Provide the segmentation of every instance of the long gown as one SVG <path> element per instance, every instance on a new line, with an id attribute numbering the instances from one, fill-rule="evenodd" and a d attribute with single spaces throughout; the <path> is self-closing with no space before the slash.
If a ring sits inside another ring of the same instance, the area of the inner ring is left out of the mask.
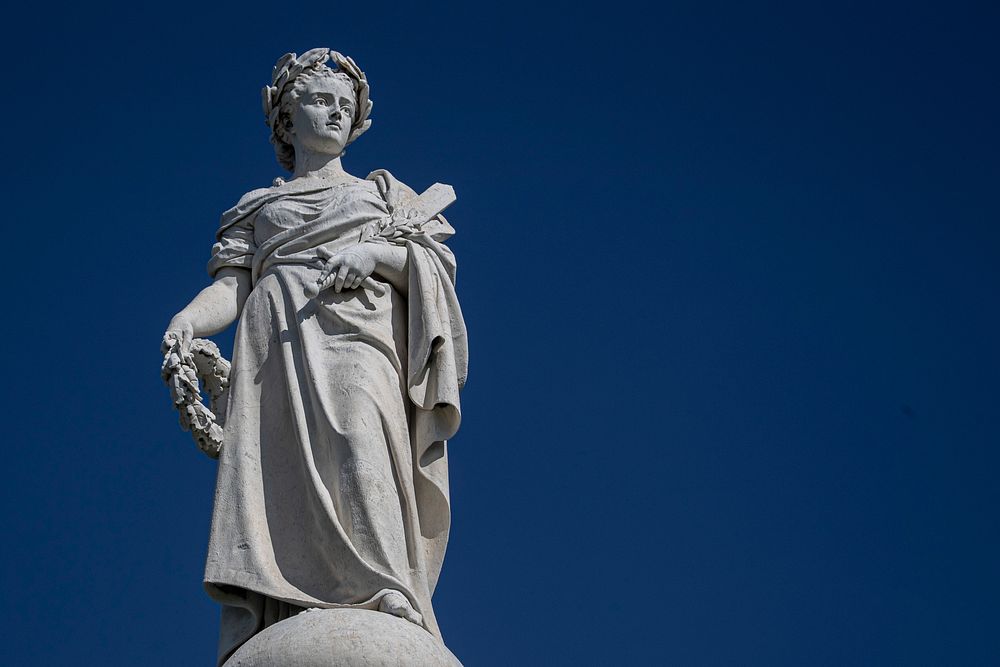
<path id="1" fill-rule="evenodd" d="M 383 296 L 363 287 L 336 293 L 330 288 L 311 301 L 303 289 L 318 278 L 323 262 L 316 250 L 322 246 L 334 253 L 357 244 L 365 226 L 379 220 L 413 196 L 414 192 L 381 169 L 365 180 L 333 186 L 302 179 L 248 193 L 224 215 L 209 265 L 210 275 L 227 266 L 250 268 L 254 285 L 238 322 L 230 378 L 230 388 L 205 576 L 206 590 L 223 605 L 219 651 L 219 664 L 256 632 L 305 608 L 357 607 L 375 609 L 387 591 L 400 591 L 422 616 L 424 628 L 441 637 L 430 602 L 444 556 L 450 522 L 446 446 L 460 422 L 459 391 L 465 381 L 467 365 L 466 331 L 454 289 L 455 265 L 452 253 L 441 242 L 454 232 L 440 215 L 420 230 L 392 242 L 406 247 L 408 259 L 408 293 L 404 295 L 374 273 L 386 288 Z"/>

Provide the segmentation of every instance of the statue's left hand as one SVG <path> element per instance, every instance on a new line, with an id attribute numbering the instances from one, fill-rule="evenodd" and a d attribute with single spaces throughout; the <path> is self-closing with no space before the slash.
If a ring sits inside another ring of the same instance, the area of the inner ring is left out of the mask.
<path id="1" fill-rule="evenodd" d="M 355 289 L 374 272 L 377 265 L 376 259 L 371 251 L 372 244 L 361 244 L 332 255 L 322 247 L 318 251 L 326 262 L 318 282 L 322 283 L 328 276 L 336 275 L 333 285 L 335 291 L 339 293 L 344 289 Z"/>

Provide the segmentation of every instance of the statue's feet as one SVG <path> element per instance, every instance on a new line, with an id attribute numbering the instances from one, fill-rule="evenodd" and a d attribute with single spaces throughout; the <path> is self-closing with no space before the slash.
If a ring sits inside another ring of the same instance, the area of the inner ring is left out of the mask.
<path id="1" fill-rule="evenodd" d="M 409 601 L 403 594 L 396 591 L 391 591 L 381 598 L 379 605 L 379 611 L 391 614 L 409 621 L 417 625 L 422 625 L 422 615 L 417 612 L 411 605 Z"/>

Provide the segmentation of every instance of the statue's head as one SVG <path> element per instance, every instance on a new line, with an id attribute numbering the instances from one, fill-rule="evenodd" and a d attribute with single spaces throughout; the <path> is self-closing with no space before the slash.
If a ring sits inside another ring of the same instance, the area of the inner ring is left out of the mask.
<path id="1" fill-rule="evenodd" d="M 279 163 L 290 171 L 294 170 L 296 149 L 338 155 L 352 142 L 371 126 L 369 118 L 372 107 L 367 79 L 351 58 L 326 48 L 315 48 L 297 57 L 294 53 L 285 54 L 275 65 L 271 85 L 262 89 L 262 102 L 266 121 L 271 129 L 271 139 Z"/>

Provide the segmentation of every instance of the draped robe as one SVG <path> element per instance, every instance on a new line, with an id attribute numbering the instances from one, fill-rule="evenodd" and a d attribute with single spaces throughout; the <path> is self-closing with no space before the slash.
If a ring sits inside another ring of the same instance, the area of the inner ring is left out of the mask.
<path id="1" fill-rule="evenodd" d="M 357 607 L 375 609 L 387 591 L 400 591 L 422 616 L 424 628 L 440 637 L 431 602 L 444 554 L 450 522 L 446 444 L 460 422 L 459 390 L 466 378 L 467 350 L 465 327 L 454 289 L 455 261 L 443 241 L 455 231 L 440 215 L 417 232 L 392 242 L 407 249 L 408 290 L 404 295 L 376 273 L 371 277 L 386 286 L 382 296 L 364 287 L 335 293 L 332 287 L 310 301 L 303 289 L 318 278 L 323 265 L 316 250 L 322 246 L 334 253 L 358 244 L 364 226 L 383 218 L 415 194 L 385 171 L 376 171 L 366 180 L 331 186 L 304 178 L 248 193 L 224 215 L 209 265 L 210 275 L 229 265 L 251 269 L 253 288 L 241 312 L 236 335 L 205 578 L 207 592 L 223 605 L 219 652 L 220 663 L 256 632 L 305 608 Z"/>

